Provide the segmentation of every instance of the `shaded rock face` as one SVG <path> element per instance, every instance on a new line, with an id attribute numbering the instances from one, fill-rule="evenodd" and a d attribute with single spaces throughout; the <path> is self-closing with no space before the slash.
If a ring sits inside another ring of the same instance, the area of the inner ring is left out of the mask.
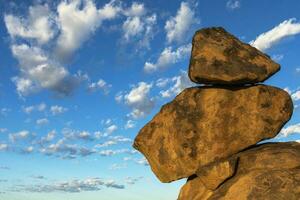
<path id="1" fill-rule="evenodd" d="M 280 69 L 280 65 L 273 61 L 266 55 L 248 44 L 243 43 L 235 37 L 227 32 L 222 28 L 207 28 L 196 32 L 193 39 L 189 70 L 189 76 L 192 81 L 196 83 L 215 84 L 227 84 L 231 85 L 238 84 L 244 84 L 262 82 L 275 73 Z"/>
<path id="2" fill-rule="evenodd" d="M 140 131 L 134 142 L 134 147 L 145 155 L 153 171 L 162 182 L 170 182 L 181 178 L 188 177 L 195 173 L 198 169 L 211 163 L 234 154 L 262 140 L 276 136 L 284 124 L 290 119 L 293 108 L 291 99 L 287 92 L 274 87 L 262 85 L 255 85 L 257 86 L 225 88 L 227 87 L 208 87 L 192 88 L 186 89 L 171 102 L 163 106 L 160 112 L 144 127 Z"/>
<path id="3" fill-rule="evenodd" d="M 210 189 L 204 184 L 200 174 L 187 182 L 182 188 L 179 195 L 178 200 L 217 200 L 221 199 L 228 200 L 265 200 L 282 199 L 296 200 L 300 199 L 300 144 L 295 142 L 290 142 L 288 143 L 282 143 L 264 144 L 241 152 L 229 158 L 228 161 L 237 159 L 238 161 L 236 165 L 234 175 L 224 181 L 217 173 L 206 173 L 212 175 L 208 178 L 216 181 L 214 182 L 221 182 L 217 189 Z M 213 171 L 215 170 L 212 166 L 210 169 Z M 219 162 L 224 164 L 225 161 Z M 209 171 L 208 167 L 206 170 Z"/>

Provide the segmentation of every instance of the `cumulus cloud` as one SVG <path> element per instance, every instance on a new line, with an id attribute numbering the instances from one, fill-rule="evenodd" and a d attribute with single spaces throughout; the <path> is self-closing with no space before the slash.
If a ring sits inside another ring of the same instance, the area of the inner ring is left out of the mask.
<path id="1" fill-rule="evenodd" d="M 56 105 L 50 107 L 50 112 L 53 114 L 51 115 L 56 115 L 61 114 L 67 111 L 68 109 L 64 107 Z"/>
<path id="2" fill-rule="evenodd" d="M 22 108 L 23 112 L 27 114 L 30 114 L 34 111 L 38 111 L 40 112 L 45 111 L 45 110 L 47 106 L 45 103 L 39 103 L 41 104 L 34 105 L 23 107 Z"/>
<path id="3" fill-rule="evenodd" d="M 148 84 L 144 82 L 139 82 L 137 85 L 133 86 L 131 90 L 126 94 L 123 95 L 122 98 L 125 104 L 128 106 L 132 109 L 131 113 L 129 113 L 129 117 L 136 119 L 140 118 L 145 116 L 151 112 L 153 108 L 155 103 L 154 98 L 150 98 L 150 91 L 152 87 L 152 84 Z"/>
<path id="4" fill-rule="evenodd" d="M 4 14 L 5 24 L 9 34 L 12 39 L 11 50 L 14 57 L 18 60 L 20 68 L 20 74 L 11 79 L 15 83 L 18 94 L 22 97 L 38 91 L 42 89 L 48 89 L 55 92 L 57 96 L 61 97 L 70 95 L 83 79 L 77 75 L 70 75 L 67 68 L 61 63 L 83 44 L 89 37 L 101 24 L 105 20 L 111 19 L 115 18 L 120 10 L 119 6 L 115 2 L 117 1 L 112 1 L 99 8 L 96 7 L 92 0 L 78 0 L 74 1 L 63 1 L 59 3 L 55 11 L 50 11 L 48 5 L 37 5 L 29 7 L 27 15 L 20 17 L 13 14 Z M 48 48 L 56 45 L 54 49 Z"/>
<path id="5" fill-rule="evenodd" d="M 187 38 L 188 33 L 190 33 L 192 25 L 196 23 L 198 23 L 198 21 L 195 16 L 195 12 L 187 2 L 182 2 L 178 11 L 177 12 L 176 16 L 172 17 L 168 20 L 166 21 L 165 26 L 167 41 L 168 43 L 175 42 L 173 41 L 180 43 L 186 40 Z"/>
<path id="6" fill-rule="evenodd" d="M 241 7 L 241 4 L 239 0 L 229 0 L 228 2 L 227 0 L 226 6 L 228 9 L 233 10 L 237 9 Z"/>
<path id="7" fill-rule="evenodd" d="M 63 1 L 59 4 L 57 8 L 58 16 L 58 22 L 61 28 L 61 33 L 58 38 L 57 43 L 57 54 L 64 59 L 64 58 L 69 56 L 71 54 L 83 44 L 89 37 L 101 24 L 105 20 L 113 19 L 117 16 L 121 9 L 121 8 L 112 1 L 106 4 L 101 8 L 97 8 L 93 1 L 89 0 L 84 1 L 80 1 Z"/>
<path id="8" fill-rule="evenodd" d="M 34 147 L 32 146 L 27 147 L 23 148 L 21 152 L 25 154 L 29 154 L 33 152 L 34 151 Z"/>
<path id="9" fill-rule="evenodd" d="M 168 67 L 173 64 L 175 64 L 186 58 L 190 55 L 191 49 L 191 44 L 186 44 L 188 45 L 183 45 L 178 48 L 175 50 L 172 49 L 172 47 L 168 47 L 164 49 L 155 63 L 150 62 L 146 62 L 144 65 L 144 71 L 148 73 L 154 72 L 158 70 L 162 70 Z"/>
<path id="10" fill-rule="evenodd" d="M 31 134 L 28 130 L 24 130 L 14 133 L 9 134 L 9 139 L 13 142 L 15 142 L 21 140 L 27 139 L 32 137 L 35 135 Z"/>
<path id="11" fill-rule="evenodd" d="M 104 91 L 102 92 L 107 95 L 109 93 L 110 89 L 112 86 L 112 85 L 107 83 L 107 82 L 102 79 L 99 79 L 97 82 L 93 82 L 88 85 L 88 89 L 90 92 L 94 92 L 98 90 Z"/>
<path id="12" fill-rule="evenodd" d="M 13 78 L 13 82 L 15 82 L 17 88 L 17 92 L 22 96 L 36 91 L 42 88 L 53 89 L 57 88 L 59 84 L 61 84 L 64 79 L 69 74 L 67 70 L 58 63 L 48 57 L 48 56 L 41 48 L 27 45 L 28 44 L 15 45 L 15 44 L 11 46 L 13 55 L 19 62 L 20 65 L 21 75 Z"/>
<path id="13" fill-rule="evenodd" d="M 135 121 L 131 120 L 127 120 L 127 121 L 124 127 L 126 129 L 130 129 L 135 127 L 136 125 Z"/>
<path id="14" fill-rule="evenodd" d="M 143 4 L 135 2 L 133 2 L 131 6 L 123 11 L 124 15 L 127 16 L 127 17 L 122 26 L 124 37 L 125 42 L 134 41 L 138 43 L 138 46 L 143 47 L 150 48 L 150 42 L 154 35 L 154 27 L 156 24 L 157 18 L 156 14 L 148 15 L 146 15 L 147 11 Z"/>
<path id="15" fill-rule="evenodd" d="M 287 127 L 282 129 L 280 133 L 281 133 L 282 136 L 286 137 L 292 134 L 300 134 L 300 123 L 292 125 L 291 125 Z"/>
<path id="16" fill-rule="evenodd" d="M 104 187 L 118 189 L 124 189 L 125 187 L 124 185 L 120 184 L 113 180 L 104 180 L 97 177 L 92 177 L 94 178 L 89 178 L 81 180 L 79 179 L 68 180 L 70 181 L 55 182 L 50 184 L 42 185 L 44 184 L 32 185 L 19 185 L 19 191 L 33 192 L 42 193 L 63 192 L 72 193 L 77 193 L 91 191 L 98 191 L 102 189 Z"/>
<path id="17" fill-rule="evenodd" d="M 180 73 L 178 76 L 174 76 L 174 77 L 170 79 L 171 84 L 172 83 L 171 87 L 165 90 L 160 91 L 160 95 L 164 98 L 167 98 L 172 97 L 178 94 L 183 90 L 186 88 L 191 87 L 196 84 L 191 82 L 188 76 L 186 71 L 180 71 Z"/>
<path id="18" fill-rule="evenodd" d="M 300 90 L 296 91 L 295 92 L 291 94 L 292 99 L 295 101 L 296 101 L 300 100 Z"/>
<path id="19" fill-rule="evenodd" d="M 281 23 L 270 30 L 260 35 L 254 40 L 250 41 L 250 44 L 258 49 L 262 51 L 265 51 L 277 44 L 285 38 L 291 36 L 295 35 L 300 33 L 300 23 L 296 22 L 296 18 L 292 18 L 287 20 L 286 20 Z"/>
<path id="20" fill-rule="evenodd" d="M 41 126 L 45 125 L 49 123 L 49 120 L 46 118 L 40 118 L 42 119 L 37 119 L 36 122 L 37 125 Z"/>
<path id="21" fill-rule="evenodd" d="M 44 145 L 51 142 L 55 138 L 56 134 L 57 134 L 55 130 L 52 130 L 49 132 L 44 136 L 40 138 L 41 139 L 37 141 L 37 143 L 43 146 Z"/>
<path id="22" fill-rule="evenodd" d="M 19 17 L 9 14 L 4 15 L 4 21 L 9 34 L 14 38 L 18 37 L 36 40 L 38 43 L 43 44 L 47 42 L 54 37 L 55 30 L 53 30 L 53 16 L 50 11 L 47 5 L 38 5 L 34 6 L 30 6 L 29 11 L 28 18 L 23 18 Z"/>

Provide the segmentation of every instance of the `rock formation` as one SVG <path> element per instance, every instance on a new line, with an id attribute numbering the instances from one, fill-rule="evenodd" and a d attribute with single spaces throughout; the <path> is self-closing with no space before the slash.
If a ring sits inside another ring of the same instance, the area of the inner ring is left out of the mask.
<path id="1" fill-rule="evenodd" d="M 288 93 L 281 89 L 275 87 L 259 84 L 278 71 L 280 66 L 263 53 L 247 44 L 243 43 L 222 28 L 208 28 L 197 31 L 194 37 L 189 70 L 189 77 L 194 82 L 207 85 L 185 89 L 172 101 L 163 106 L 158 114 L 146 125 L 141 129 L 132 146 L 145 155 L 155 175 L 163 182 L 169 182 L 188 177 L 187 183 L 181 189 L 178 200 L 207 200 L 224 199 L 228 200 L 259 199 L 288 199 L 293 200 L 300 199 L 300 143 L 275 143 L 258 145 L 259 142 L 276 136 L 291 117 L 293 110 L 292 101 Z"/>

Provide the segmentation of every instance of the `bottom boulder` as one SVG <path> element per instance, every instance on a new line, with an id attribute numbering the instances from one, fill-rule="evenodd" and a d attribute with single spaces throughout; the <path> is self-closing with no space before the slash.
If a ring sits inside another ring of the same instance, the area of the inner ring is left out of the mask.
<path id="1" fill-rule="evenodd" d="M 229 158 L 227 162 L 223 160 L 214 164 L 214 166 L 209 166 L 198 170 L 197 174 L 189 178 L 187 182 L 182 188 L 179 195 L 178 200 L 282 200 L 286 199 L 293 200 L 300 200 L 300 143 L 289 142 L 287 143 L 275 143 L 259 145 L 239 153 Z M 224 179 L 224 163 L 230 167 L 225 167 L 225 169 L 230 169 L 234 167 L 235 171 L 228 174 L 226 179 Z M 220 174 L 215 170 L 220 168 L 222 166 L 223 170 L 219 170 Z"/>

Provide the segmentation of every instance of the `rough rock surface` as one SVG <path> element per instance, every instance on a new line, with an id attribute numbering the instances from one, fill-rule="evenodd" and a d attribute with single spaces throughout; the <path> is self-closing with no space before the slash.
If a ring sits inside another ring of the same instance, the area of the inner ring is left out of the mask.
<path id="1" fill-rule="evenodd" d="M 210 189 L 205 186 L 199 174 L 188 181 L 181 189 L 178 200 L 261 200 L 282 200 L 287 199 L 292 200 L 296 200 L 300 199 L 300 144 L 295 142 L 289 142 L 285 143 L 279 143 L 263 144 L 241 152 L 228 159 L 238 159 L 236 166 L 236 170 L 233 176 L 224 181 L 223 179 L 219 179 L 221 185 L 215 189 Z M 209 178 L 217 180 L 219 176 L 214 173 L 209 173 L 213 176 Z M 213 166 L 210 170 L 214 171 Z"/>
<path id="2" fill-rule="evenodd" d="M 188 177 L 195 173 L 197 169 L 223 158 L 230 156 L 262 140 L 276 136 L 282 127 L 290 118 L 292 113 L 293 107 L 291 99 L 286 91 L 273 87 L 262 85 L 242 87 L 212 87 L 190 88 L 186 89 L 171 102 L 163 106 L 160 112 L 145 126 L 141 130 L 135 140 L 133 146 L 145 155 L 153 171 L 162 182 L 170 182 L 181 178 Z"/>
<path id="3" fill-rule="evenodd" d="M 271 60 L 270 57 L 251 46 L 240 41 L 235 37 L 227 32 L 222 28 L 208 28 L 199 30 L 194 34 L 192 50 L 189 69 L 189 76 L 192 81 L 197 83 L 214 84 L 250 84 L 264 81 L 275 73 L 280 70 L 280 65 Z"/>
<path id="4" fill-rule="evenodd" d="M 200 179 L 207 189 L 214 190 L 226 180 L 232 177 L 236 171 L 237 164 L 238 160 L 238 158 L 234 157 L 233 158 L 215 162 L 200 168 L 196 173 L 199 178 Z"/>

